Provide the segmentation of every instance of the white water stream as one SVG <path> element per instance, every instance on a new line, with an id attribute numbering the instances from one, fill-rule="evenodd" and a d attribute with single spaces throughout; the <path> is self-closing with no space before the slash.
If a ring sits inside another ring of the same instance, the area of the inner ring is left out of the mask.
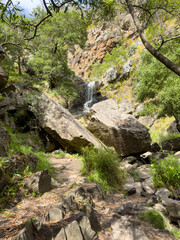
<path id="1" fill-rule="evenodd" d="M 83 112 L 86 113 L 91 107 L 93 103 L 93 96 L 95 92 L 96 85 L 96 81 L 92 81 L 92 82 L 87 83 L 85 87 L 85 101 L 83 109 Z"/>

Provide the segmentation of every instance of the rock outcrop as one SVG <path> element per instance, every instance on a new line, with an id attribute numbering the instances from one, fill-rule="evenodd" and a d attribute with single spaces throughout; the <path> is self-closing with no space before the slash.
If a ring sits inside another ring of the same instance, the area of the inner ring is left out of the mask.
<path id="1" fill-rule="evenodd" d="M 87 114 L 87 128 L 98 138 L 104 143 L 108 146 L 113 146 L 117 152 L 123 156 L 127 156 L 131 154 L 137 154 L 145 152 L 150 148 L 150 141 L 151 143 L 150 135 L 147 128 L 136 120 L 133 116 L 128 114 L 124 114 L 118 110 L 116 103 L 112 100 L 106 100 L 93 105 L 93 106 Z"/>
<path id="2" fill-rule="evenodd" d="M 56 240 L 64 240 L 62 239 L 69 240 L 92 240 L 97 236 L 95 231 L 100 230 L 98 227 L 98 221 L 93 209 L 93 202 L 90 196 L 87 192 L 83 187 L 77 187 L 72 193 L 47 211 L 42 219 L 33 220 L 29 221 L 25 228 L 13 239 L 16 240 L 33 240 L 37 239 Z M 94 229 L 94 225 L 96 225 Z"/>
<path id="3" fill-rule="evenodd" d="M 10 136 L 9 136 L 7 131 L 4 127 L 0 126 L 0 157 L 4 157 L 7 156 L 8 145 L 10 141 Z"/>
<path id="4" fill-rule="evenodd" d="M 84 128 L 82 126 L 70 113 L 69 111 L 65 109 L 59 104 L 55 102 L 44 94 L 37 99 L 32 105 L 31 111 L 33 111 L 37 118 L 41 127 L 50 135 L 65 149 L 70 152 L 80 152 L 82 147 L 92 144 L 96 147 L 100 147 L 100 143 L 95 138 L 95 137 Z"/>
<path id="5" fill-rule="evenodd" d="M 51 190 L 51 177 L 49 173 L 48 174 L 48 170 L 45 170 L 37 172 L 34 174 L 26 181 L 25 186 L 30 189 L 30 190 L 35 191 L 36 194 L 42 194 Z"/>
<path id="6" fill-rule="evenodd" d="M 73 56 L 70 52 L 68 57 L 69 59 L 69 65 L 71 69 L 75 72 L 77 76 L 87 78 L 91 70 L 91 65 L 95 63 L 96 62 L 101 62 L 105 55 L 109 52 L 115 47 L 119 40 L 121 35 L 120 27 L 114 26 L 113 25 L 109 26 L 109 24 L 104 23 L 99 26 L 100 27 L 95 27 L 89 30 L 88 33 L 88 39 L 87 41 L 84 49 L 81 49 L 80 46 L 76 45 L 75 48 L 75 52 Z"/>
<path id="7" fill-rule="evenodd" d="M 4 72 L 4 71 L 0 65 L 0 91 L 6 86 L 8 79 L 8 74 Z"/>

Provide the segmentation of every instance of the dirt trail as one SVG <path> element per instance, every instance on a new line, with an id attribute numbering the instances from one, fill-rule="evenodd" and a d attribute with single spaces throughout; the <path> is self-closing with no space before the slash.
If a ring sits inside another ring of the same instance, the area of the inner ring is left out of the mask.
<path id="1" fill-rule="evenodd" d="M 51 181 L 54 187 L 50 192 L 44 193 L 41 197 L 36 197 L 30 196 L 26 198 L 21 198 L 17 199 L 8 207 L 6 209 L 0 216 L 0 239 L 9 240 L 13 238 L 30 218 L 38 216 L 39 217 L 44 215 L 47 210 L 52 206 L 58 202 L 67 195 L 73 186 L 73 185 L 78 184 L 82 182 L 84 178 L 80 173 L 81 161 L 80 159 L 72 157 L 66 158 L 61 158 L 50 156 L 50 160 L 52 164 L 53 168 L 55 167 L 54 176 L 55 181 Z"/>
<path id="2" fill-rule="evenodd" d="M 54 156 L 50 156 L 50 158 L 52 165 L 55 169 L 55 174 L 53 183 L 54 187 L 51 191 L 46 193 L 39 197 L 30 196 L 26 198 L 19 199 L 14 205 L 6 209 L 0 216 L 0 239 L 5 240 L 11 240 L 20 230 L 29 219 L 33 217 L 40 217 L 44 215 L 46 211 L 70 193 L 70 192 L 75 186 L 79 184 L 83 184 L 86 188 L 97 189 L 97 185 L 93 183 L 86 183 L 85 177 L 81 175 L 80 171 L 81 165 L 81 159 L 76 158 L 72 157 L 64 158 L 59 158 Z M 95 197 L 93 200 L 95 204 L 95 208 L 94 209 L 96 212 L 101 225 L 102 230 L 98 235 L 98 240 L 112 240 L 111 225 L 113 218 L 113 209 L 129 201 L 131 201 L 135 203 L 139 203 L 144 201 L 143 197 L 137 195 L 133 195 L 128 197 L 120 193 L 108 194 L 104 200 L 101 195 L 98 191 Z M 150 240 L 175 240 L 175 238 L 166 231 L 162 231 L 158 229 L 154 229 L 150 224 L 142 223 L 142 227 Z"/>

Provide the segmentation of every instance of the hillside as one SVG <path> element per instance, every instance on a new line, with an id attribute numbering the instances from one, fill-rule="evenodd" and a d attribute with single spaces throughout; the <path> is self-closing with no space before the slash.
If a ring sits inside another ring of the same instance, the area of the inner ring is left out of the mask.
<path id="1" fill-rule="evenodd" d="M 10 2 L 0 4 L 0 173 L 0 239 L 29 240 L 43 239 L 52 240 L 96 240 L 148 240 L 180 239 L 180 89 L 179 68 L 180 62 L 179 13 L 180 9 L 179 1 L 147 1 L 126 1 L 122 2 L 112 1 L 74 1 L 62 2 L 54 1 L 44 2 L 44 8 L 37 7 L 30 16 L 23 15 L 19 8 Z"/>

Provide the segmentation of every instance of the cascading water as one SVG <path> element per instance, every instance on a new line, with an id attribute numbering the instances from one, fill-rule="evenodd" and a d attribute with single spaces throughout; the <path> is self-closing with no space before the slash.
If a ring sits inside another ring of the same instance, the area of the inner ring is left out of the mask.
<path id="1" fill-rule="evenodd" d="M 85 101 L 83 109 L 84 114 L 85 113 L 90 109 L 93 104 L 93 96 L 95 92 L 96 85 L 96 81 L 91 81 L 93 82 L 88 82 L 85 86 Z"/>

